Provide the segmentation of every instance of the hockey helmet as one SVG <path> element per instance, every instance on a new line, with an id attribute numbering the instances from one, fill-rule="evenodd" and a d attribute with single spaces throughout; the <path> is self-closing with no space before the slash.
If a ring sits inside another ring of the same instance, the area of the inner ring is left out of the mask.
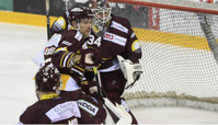
<path id="1" fill-rule="evenodd" d="M 57 68 L 53 67 L 42 67 L 42 69 L 41 67 L 35 76 L 35 80 L 36 90 L 44 92 L 55 92 L 57 91 L 59 87 L 61 82 L 60 78 L 60 74 Z"/>
<path id="2" fill-rule="evenodd" d="M 111 17 L 111 8 L 108 2 L 106 1 L 108 0 L 92 0 L 89 7 L 92 8 L 92 11 L 94 15 L 94 20 L 93 18 L 94 25 L 99 26 L 97 27 L 101 30 L 103 30 L 103 29 L 108 22 L 110 21 Z"/>
<path id="3" fill-rule="evenodd" d="M 68 20 L 70 23 L 71 24 L 73 20 L 77 21 L 78 22 L 81 20 L 79 19 L 88 18 L 93 18 L 93 14 L 91 10 L 92 9 L 90 9 L 86 7 L 76 7 L 72 8 L 69 12 L 69 16 Z"/>

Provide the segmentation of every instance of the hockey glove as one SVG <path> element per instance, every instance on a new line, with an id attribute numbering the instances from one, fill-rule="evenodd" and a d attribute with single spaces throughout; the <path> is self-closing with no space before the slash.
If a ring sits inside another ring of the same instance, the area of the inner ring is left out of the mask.
<path id="1" fill-rule="evenodd" d="M 86 49 L 80 49 L 77 53 L 77 55 L 81 55 L 81 57 L 78 63 L 81 65 L 89 67 L 92 66 L 90 67 L 95 66 L 99 66 L 101 62 L 101 58 L 102 59 L 100 54 L 98 50 L 94 48 L 88 48 Z"/>
<path id="2" fill-rule="evenodd" d="M 124 59 L 123 57 L 118 55 L 117 57 L 121 70 L 123 73 L 123 74 L 127 81 L 125 88 L 127 89 L 133 86 L 135 83 L 140 77 L 140 76 L 143 72 L 142 67 L 140 63 L 133 63 L 129 60 L 128 59 Z"/>
<path id="3" fill-rule="evenodd" d="M 86 83 L 81 85 L 82 90 L 87 94 L 93 97 L 94 97 L 99 100 L 103 101 L 103 100 L 102 96 L 98 94 L 97 85 L 95 81 L 90 81 L 92 82 L 88 82 Z"/>

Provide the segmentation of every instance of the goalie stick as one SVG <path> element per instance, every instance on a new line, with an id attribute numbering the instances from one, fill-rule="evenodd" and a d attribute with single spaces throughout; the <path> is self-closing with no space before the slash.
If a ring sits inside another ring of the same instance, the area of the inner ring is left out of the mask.
<path id="1" fill-rule="evenodd" d="M 97 84 L 98 92 L 102 97 L 104 102 L 104 105 L 107 110 L 108 114 L 110 114 L 110 116 L 107 115 L 107 117 L 105 121 L 106 124 L 123 124 L 127 125 L 132 123 L 132 118 L 128 112 L 127 114 L 127 112 L 123 106 L 116 103 L 114 104 L 107 98 L 105 96 L 101 90 L 101 83 L 100 74 L 97 68 L 98 67 L 93 67 L 94 72 L 94 76 L 96 80 Z M 113 120 L 114 123 L 110 123 L 113 122 L 110 120 Z"/>
<path id="2" fill-rule="evenodd" d="M 47 26 L 47 39 L 51 38 L 50 37 L 50 14 L 49 16 L 50 10 L 50 0 L 46 0 L 45 2 L 46 6 L 46 12 Z"/>

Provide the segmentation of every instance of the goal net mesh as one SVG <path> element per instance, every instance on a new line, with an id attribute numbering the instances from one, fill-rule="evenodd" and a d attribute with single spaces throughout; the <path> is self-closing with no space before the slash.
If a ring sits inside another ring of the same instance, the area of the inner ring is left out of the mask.
<path id="1" fill-rule="evenodd" d="M 218 111 L 218 66 L 202 30 L 197 16 L 195 12 L 159 8 L 155 7 L 138 6 L 125 3 L 121 3 L 111 2 L 111 6 L 116 10 L 112 11 L 117 15 L 119 15 L 129 19 L 137 36 L 141 42 L 142 48 L 142 57 L 141 61 L 144 73 L 141 75 L 140 80 L 136 82 L 134 87 L 125 91 L 124 96 L 130 106 L 164 106 L 162 105 L 170 106 L 174 105 L 181 106 L 186 106 L 198 108 L 203 108 Z M 213 34 L 216 39 L 218 38 L 218 15 L 207 14 L 207 20 L 211 27 Z M 118 10 L 122 10 L 122 14 L 120 14 Z"/>
<path id="2" fill-rule="evenodd" d="M 155 6 L 156 4 L 149 4 L 149 6 L 138 4 L 137 5 L 126 2 L 132 0 L 109 0 L 111 5 L 113 14 L 129 19 L 132 27 L 141 43 L 142 49 L 142 57 L 141 62 L 143 69 L 143 73 L 140 78 L 132 88 L 126 90 L 123 95 L 130 107 L 137 106 L 187 106 L 195 108 L 201 108 L 216 111 L 218 111 L 218 65 L 210 48 L 197 16 L 196 9 L 190 10 L 183 6 L 176 10 L 175 8 L 163 8 Z M 208 24 L 211 26 L 212 32 L 216 40 L 218 39 L 218 15 L 206 13 Z M 162 3 L 180 2 L 185 0 L 154 0 L 152 2 L 161 1 Z M 75 0 L 69 0 L 68 7 L 76 5 Z M 189 4 L 187 1 L 185 5 L 192 5 L 191 0 Z M 153 0 L 134 0 L 137 1 L 151 1 Z M 122 1 L 122 3 L 116 2 L 118 1 Z M 210 8 L 206 4 L 205 7 Z"/>

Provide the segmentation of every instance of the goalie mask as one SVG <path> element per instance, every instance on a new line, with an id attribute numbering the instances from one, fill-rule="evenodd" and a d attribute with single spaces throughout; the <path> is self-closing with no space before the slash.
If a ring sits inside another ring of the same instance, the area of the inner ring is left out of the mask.
<path id="1" fill-rule="evenodd" d="M 60 74 L 57 68 L 53 67 L 43 67 L 42 69 L 41 67 L 35 76 L 35 81 L 36 89 L 37 91 L 48 92 L 55 92 L 57 91 L 59 87 L 61 82 L 60 81 Z"/>
<path id="2" fill-rule="evenodd" d="M 95 28 L 96 26 L 98 30 L 105 32 L 107 30 L 111 17 L 111 7 L 110 7 L 108 2 L 106 1 L 108 0 L 92 0 L 91 5 L 90 3 L 90 8 L 92 8 L 92 13 L 93 11 L 94 17 L 93 21 Z"/>

